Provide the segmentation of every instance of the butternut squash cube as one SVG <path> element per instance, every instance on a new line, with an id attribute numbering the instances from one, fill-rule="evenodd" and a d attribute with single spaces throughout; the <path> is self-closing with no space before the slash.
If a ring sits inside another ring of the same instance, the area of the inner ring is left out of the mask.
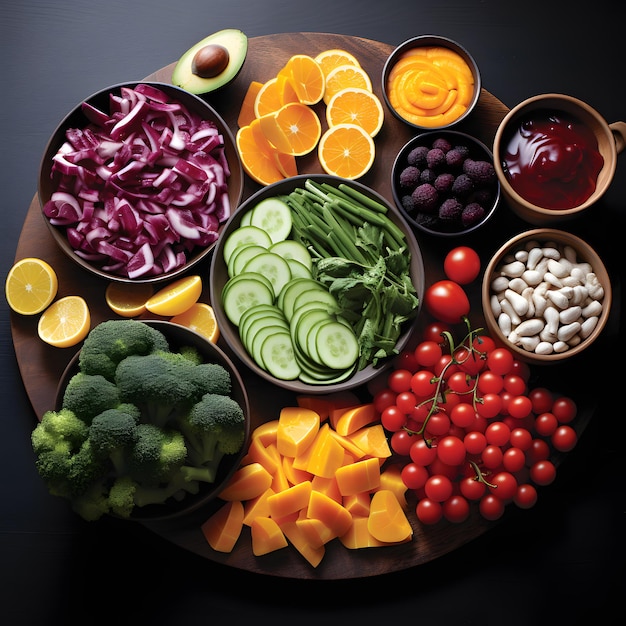
<path id="1" fill-rule="evenodd" d="M 365 456 L 370 456 L 382 459 L 388 459 L 392 454 L 383 426 L 379 423 L 373 425 L 364 427 L 350 434 L 347 438 L 355 445 L 362 450 Z"/>
<path id="2" fill-rule="evenodd" d="M 248 500 L 244 503 L 244 517 L 243 521 L 244 525 L 250 526 L 252 521 L 256 517 L 269 517 L 270 513 L 269 506 L 266 499 L 271 495 L 275 493 L 271 487 L 255 498 Z"/>
<path id="3" fill-rule="evenodd" d="M 380 480 L 380 489 L 384 489 L 392 491 L 395 495 L 403 509 L 407 509 L 408 503 L 406 497 L 407 488 L 402 479 L 400 466 L 396 464 L 387 466 L 381 473 Z"/>
<path id="4" fill-rule="evenodd" d="M 375 421 L 378 417 L 377 412 L 373 403 L 365 403 L 345 410 L 336 421 L 335 429 L 338 434 L 346 436 L 351 434 Z"/>
<path id="5" fill-rule="evenodd" d="M 287 539 L 276 521 L 269 517 L 257 517 L 252 521 L 251 528 L 252 551 L 255 556 L 261 556 L 285 547 L 288 545 Z"/>
<path id="6" fill-rule="evenodd" d="M 332 530 L 320 520 L 315 518 L 305 518 L 296 520 L 296 524 L 306 538 L 311 547 L 318 548 L 324 545 L 336 537 Z"/>
<path id="7" fill-rule="evenodd" d="M 201 529 L 205 538 L 213 550 L 220 552 L 228 553 L 232 551 L 241 533 L 243 527 L 244 511 L 244 507 L 241 501 L 235 500 L 224 504 L 201 525 Z"/>
<path id="8" fill-rule="evenodd" d="M 254 429 L 251 435 L 251 439 L 260 439 L 262 444 L 266 446 L 272 443 L 276 443 L 278 424 L 278 419 L 263 423 Z"/>
<path id="9" fill-rule="evenodd" d="M 371 457 L 339 468 L 335 474 L 340 493 L 344 496 L 352 495 L 361 492 L 370 492 L 379 488 L 380 484 L 380 465 L 377 458 Z"/>
<path id="10" fill-rule="evenodd" d="M 365 548 L 380 547 L 389 545 L 373 537 L 368 528 L 368 517 L 357 516 L 353 518 L 353 522 L 351 526 L 345 534 L 339 537 L 339 540 L 343 546 L 349 549 L 360 549 Z"/>
<path id="11" fill-rule="evenodd" d="M 280 457 L 275 443 L 264 444 L 260 437 L 252 437 L 250 443 L 247 455 L 251 462 L 258 462 L 271 474 L 275 473 L 277 465 L 280 461 Z"/>
<path id="12" fill-rule="evenodd" d="M 242 501 L 249 500 L 260 495 L 268 489 L 272 483 L 272 475 L 259 463 L 254 462 L 247 465 L 240 467 L 233 475 L 219 495 L 220 498 L 227 501 L 237 500 Z"/>
<path id="13" fill-rule="evenodd" d="M 367 527 L 370 533 L 377 539 L 385 543 L 398 543 L 406 541 L 412 536 L 412 528 L 403 510 L 394 493 L 389 490 L 380 490 L 373 494 L 371 501 Z"/>
<path id="14" fill-rule="evenodd" d="M 294 458 L 285 456 L 282 456 L 282 465 L 283 471 L 290 485 L 294 485 L 306 481 L 310 481 L 313 475 L 309 472 L 294 467 Z"/>
<path id="15" fill-rule="evenodd" d="M 307 468 L 307 471 L 315 475 L 329 478 L 335 475 L 335 472 L 343 465 L 345 452 L 344 448 L 338 443 L 331 433 L 331 429 L 327 423 L 324 423 L 319 430 L 318 434 L 312 444 L 312 449 Z"/>
<path id="16" fill-rule="evenodd" d="M 319 519 L 338 537 L 344 534 L 349 528 L 352 522 L 352 517 L 349 511 L 336 501 L 321 492 L 312 491 L 310 496 L 309 503 L 307 510 L 307 517 Z"/>
<path id="17" fill-rule="evenodd" d="M 288 539 L 294 547 L 314 568 L 318 566 L 325 554 L 325 546 L 314 547 L 309 544 L 306 537 L 298 526 L 296 521 L 290 521 L 281 524 L 281 528 Z"/>
<path id="18" fill-rule="evenodd" d="M 268 504 L 270 512 L 270 516 L 274 518 L 281 518 L 291 513 L 299 511 L 307 507 L 312 489 L 311 482 L 306 482 L 299 483 L 284 490 L 275 493 L 268 497 Z"/>
<path id="19" fill-rule="evenodd" d="M 320 417 L 318 413 L 310 409 L 299 407 L 283 407 L 280 412 L 277 431 L 277 446 L 279 453 L 286 456 L 295 457 L 300 454 L 310 446 L 315 438 L 320 427 Z"/>
<path id="20" fill-rule="evenodd" d="M 344 507 L 350 512 L 353 517 L 365 517 L 369 516 L 371 496 L 369 492 L 361 492 L 345 496 L 344 495 L 342 502 Z"/>

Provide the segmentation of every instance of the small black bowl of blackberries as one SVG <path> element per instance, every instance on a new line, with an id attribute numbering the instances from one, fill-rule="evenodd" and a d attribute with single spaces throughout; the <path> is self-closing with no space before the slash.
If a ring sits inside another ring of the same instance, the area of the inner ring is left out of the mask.
<path id="1" fill-rule="evenodd" d="M 392 190 L 396 205 L 410 224 L 415 228 L 429 234 L 441 236 L 456 236 L 473 232 L 485 224 L 495 212 L 500 199 L 500 185 L 495 174 L 492 152 L 478 139 L 460 131 L 440 130 L 421 134 L 411 139 L 398 153 L 392 169 Z"/>

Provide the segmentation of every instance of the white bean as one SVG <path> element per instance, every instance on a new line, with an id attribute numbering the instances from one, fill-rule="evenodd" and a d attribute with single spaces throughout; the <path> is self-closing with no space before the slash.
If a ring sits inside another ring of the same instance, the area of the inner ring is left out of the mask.
<path id="1" fill-rule="evenodd" d="M 508 288 L 516 292 L 521 294 L 524 289 L 528 287 L 528 284 L 520 277 L 516 277 L 510 280 Z"/>
<path id="2" fill-rule="evenodd" d="M 539 355 L 548 355 L 553 353 L 554 349 L 553 344 L 549 342 L 542 341 L 538 343 L 535 349 L 535 353 Z"/>
<path id="3" fill-rule="evenodd" d="M 573 323 L 562 325 L 557 332 L 557 336 L 559 340 L 568 342 L 569 340 L 581 330 L 581 326 L 580 322 L 571 322 Z"/>
<path id="4" fill-rule="evenodd" d="M 548 290 L 546 296 L 556 307 L 560 309 L 564 309 L 568 306 L 569 302 L 567 296 L 559 291 L 555 290 Z"/>
<path id="5" fill-rule="evenodd" d="M 587 318 L 599 316 L 602 311 L 602 304 L 597 300 L 593 300 L 583 307 L 581 312 L 583 317 Z"/>
<path id="6" fill-rule="evenodd" d="M 599 319 L 596 315 L 591 317 L 589 317 L 582 322 L 581 327 L 580 334 L 583 339 L 587 338 L 593 331 L 596 327 L 598 323 Z"/>
<path id="7" fill-rule="evenodd" d="M 548 264 L 548 269 L 550 273 L 560 279 L 565 277 L 569 275 L 569 268 L 567 264 L 562 261 L 557 261 L 553 259 L 549 259 Z"/>
<path id="8" fill-rule="evenodd" d="M 503 266 L 500 271 L 501 271 L 502 275 L 510 277 L 517 277 L 521 276 L 526 269 L 526 267 L 524 263 L 520 261 L 514 261 Z"/>
<path id="9" fill-rule="evenodd" d="M 505 276 L 499 276 L 494 279 L 491 284 L 491 290 L 497 293 L 503 292 L 507 287 L 508 289 L 509 281 Z"/>
<path id="10" fill-rule="evenodd" d="M 582 308 L 579 306 L 570 306 L 568 309 L 562 310 L 559 314 L 559 321 L 563 324 L 570 324 L 580 318 L 582 313 Z"/>
<path id="11" fill-rule="evenodd" d="M 525 298 L 515 291 L 511 289 L 507 289 L 504 294 L 507 301 L 508 300 L 516 313 L 521 318 L 527 314 L 529 306 L 526 298 Z"/>
<path id="12" fill-rule="evenodd" d="M 498 320 L 498 325 L 503 334 L 507 336 L 511 333 L 512 329 L 512 324 L 510 316 L 505 313 L 500 313 L 497 318 Z"/>
<path id="13" fill-rule="evenodd" d="M 531 336 L 538 335 L 544 329 L 545 323 L 541 319 L 537 318 L 532 318 L 523 321 L 515 327 L 516 333 L 520 336 Z"/>

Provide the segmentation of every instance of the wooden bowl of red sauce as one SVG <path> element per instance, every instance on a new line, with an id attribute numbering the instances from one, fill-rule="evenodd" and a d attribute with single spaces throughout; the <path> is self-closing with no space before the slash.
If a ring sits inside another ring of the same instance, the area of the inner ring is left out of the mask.
<path id="1" fill-rule="evenodd" d="M 552 225 L 575 218 L 594 206 L 610 186 L 616 170 L 617 158 L 626 145 L 626 123 L 620 121 L 609 124 L 598 112 L 585 102 L 564 94 L 550 93 L 537 95 L 521 102 L 508 113 L 497 128 L 493 147 L 494 165 L 504 199 L 512 210 L 521 218 L 534 225 Z"/>

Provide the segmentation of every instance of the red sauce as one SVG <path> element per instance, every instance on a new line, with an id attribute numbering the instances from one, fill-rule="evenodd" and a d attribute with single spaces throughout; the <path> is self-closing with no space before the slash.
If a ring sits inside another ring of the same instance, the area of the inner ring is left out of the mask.
<path id="1" fill-rule="evenodd" d="M 558 111 L 535 111 L 520 123 L 514 134 L 509 140 L 504 154 L 503 165 L 511 185 L 517 193 L 528 201 L 545 208 L 556 209 L 568 209 L 580 205 L 589 198 L 595 189 L 598 175 L 605 161 L 598 150 L 597 139 L 592 131 L 576 119 Z"/>

